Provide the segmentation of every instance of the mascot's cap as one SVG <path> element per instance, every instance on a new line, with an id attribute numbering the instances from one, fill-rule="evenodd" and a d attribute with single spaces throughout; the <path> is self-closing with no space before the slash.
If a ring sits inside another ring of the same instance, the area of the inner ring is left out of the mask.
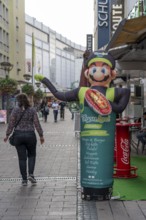
<path id="1" fill-rule="evenodd" d="M 112 70 L 113 69 L 115 68 L 115 61 L 113 57 L 110 53 L 103 52 L 101 51 L 97 51 L 96 53 L 96 51 L 92 53 L 88 58 L 86 62 L 86 67 L 88 68 L 91 64 L 100 61 L 98 62 L 103 62 L 110 66 Z"/>

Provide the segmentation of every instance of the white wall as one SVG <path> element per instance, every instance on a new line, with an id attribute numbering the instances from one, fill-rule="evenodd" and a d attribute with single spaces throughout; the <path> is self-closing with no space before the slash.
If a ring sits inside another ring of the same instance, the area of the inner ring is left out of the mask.
<path id="1" fill-rule="evenodd" d="M 127 18 L 129 13 L 133 8 L 135 4 L 138 0 L 125 0 L 125 17 Z"/>

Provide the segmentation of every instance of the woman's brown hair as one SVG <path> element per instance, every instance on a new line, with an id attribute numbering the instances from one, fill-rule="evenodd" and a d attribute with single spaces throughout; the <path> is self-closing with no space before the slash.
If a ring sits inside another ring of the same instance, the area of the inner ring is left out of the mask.
<path id="1" fill-rule="evenodd" d="M 26 109 L 31 106 L 30 105 L 27 95 L 25 93 L 22 93 L 18 95 L 17 96 L 16 98 L 18 102 L 18 106 L 20 107 L 24 107 Z"/>

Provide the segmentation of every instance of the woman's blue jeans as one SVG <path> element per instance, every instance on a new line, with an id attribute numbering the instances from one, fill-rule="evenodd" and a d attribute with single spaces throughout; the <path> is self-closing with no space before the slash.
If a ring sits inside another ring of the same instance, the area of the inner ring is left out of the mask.
<path id="1" fill-rule="evenodd" d="M 146 132 L 139 132 L 137 136 L 138 140 L 143 144 L 145 144 L 146 142 L 145 140 L 146 136 Z"/>
<path id="2" fill-rule="evenodd" d="M 54 122 L 57 122 L 58 110 L 53 110 L 54 116 Z"/>
<path id="3" fill-rule="evenodd" d="M 35 164 L 36 158 L 36 148 L 37 140 L 36 135 L 34 131 L 15 131 L 15 136 L 14 140 L 15 144 L 15 147 L 17 151 L 19 163 L 19 167 L 21 175 L 23 180 L 27 180 L 27 161 L 28 163 L 28 173 L 29 175 L 34 173 Z"/>

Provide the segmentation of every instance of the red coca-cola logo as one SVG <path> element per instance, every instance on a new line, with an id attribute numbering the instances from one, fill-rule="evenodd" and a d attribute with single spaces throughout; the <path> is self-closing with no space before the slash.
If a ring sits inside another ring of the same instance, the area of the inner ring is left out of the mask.
<path id="1" fill-rule="evenodd" d="M 124 163 L 122 164 L 127 164 L 125 165 L 129 164 L 129 141 L 130 140 L 126 139 L 121 138 L 120 146 L 122 151 L 121 150 L 122 155 L 121 156 L 121 161 Z"/>
<path id="2" fill-rule="evenodd" d="M 117 137 L 115 135 L 115 143 L 114 150 L 116 153 L 117 149 Z"/>

